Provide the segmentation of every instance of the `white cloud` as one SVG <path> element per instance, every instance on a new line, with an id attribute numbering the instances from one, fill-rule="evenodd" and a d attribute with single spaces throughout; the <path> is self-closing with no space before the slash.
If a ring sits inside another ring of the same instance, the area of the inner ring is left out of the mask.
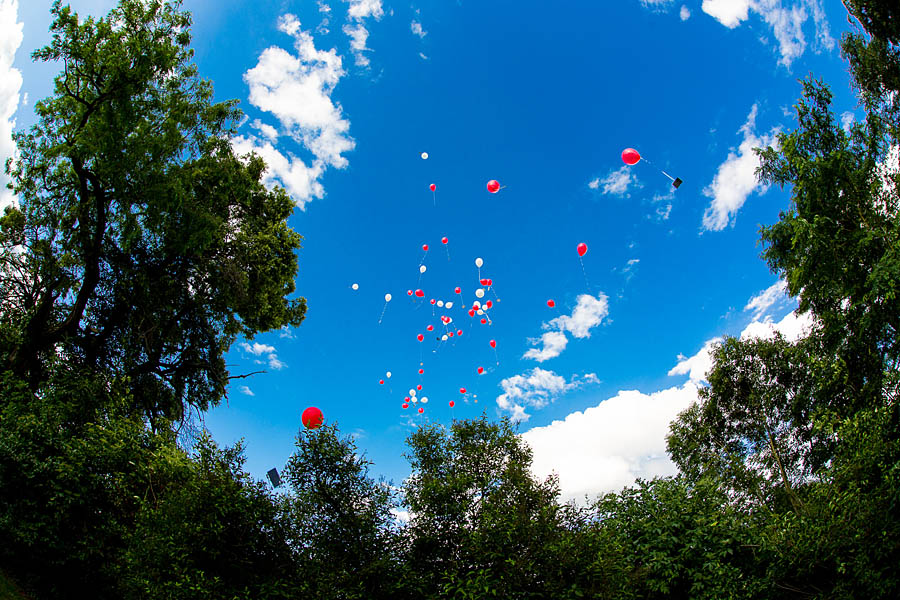
<path id="1" fill-rule="evenodd" d="M 619 169 L 612 171 L 605 177 L 601 179 L 595 179 L 588 184 L 591 189 L 597 189 L 602 187 L 601 192 L 607 194 L 623 196 L 628 190 L 633 183 L 636 187 L 640 187 L 629 166 L 624 166 Z"/>
<path id="2" fill-rule="evenodd" d="M 276 129 L 270 125 L 262 122 L 258 119 L 256 119 L 252 122 L 251 126 L 259 131 L 262 135 L 268 139 L 273 142 L 277 141 L 278 133 Z"/>
<path id="3" fill-rule="evenodd" d="M 680 11 L 679 15 L 682 21 L 684 21 L 688 20 L 691 16 L 691 12 L 689 8 L 685 5 L 681 5 Z"/>
<path id="4" fill-rule="evenodd" d="M 845 132 L 849 133 L 851 125 L 852 125 L 855 119 L 855 115 L 850 111 L 846 111 L 842 113 L 840 118 L 842 127 Z"/>
<path id="5" fill-rule="evenodd" d="M 585 338 L 590 336 L 590 329 L 600 324 L 609 312 L 608 297 L 601 292 L 596 298 L 588 294 L 582 294 L 577 299 L 577 304 L 571 315 L 564 315 L 551 320 L 549 325 L 561 331 L 567 331 L 577 338 Z"/>
<path id="6" fill-rule="evenodd" d="M 377 21 L 383 17 L 384 13 L 381 0 L 343 0 L 349 2 L 348 15 L 349 23 L 343 26 L 342 31 L 351 38 L 350 44 L 355 60 L 356 65 L 364 67 L 370 64 L 369 58 L 364 53 L 372 50 L 367 47 L 369 32 L 364 23 L 367 18 L 373 18 Z"/>
<path id="7" fill-rule="evenodd" d="M 543 347 L 541 349 L 531 348 L 522 357 L 542 362 L 559 356 L 566 347 L 568 342 L 565 332 L 569 332 L 576 338 L 590 337 L 590 329 L 600 324 L 609 313 L 608 298 L 605 294 L 600 293 L 596 298 L 588 294 L 580 295 L 577 299 L 577 304 L 571 315 L 563 315 L 544 324 L 543 328 L 549 330 L 541 336 L 540 341 Z"/>
<path id="8" fill-rule="evenodd" d="M 691 382 L 699 383 L 704 381 L 708 372 L 712 367 L 713 363 L 710 352 L 723 340 L 720 338 L 713 338 L 705 343 L 701 350 L 691 357 L 686 357 L 682 355 L 678 356 L 679 362 L 673 368 L 668 371 L 668 376 L 683 375 L 687 374 Z"/>
<path id="9" fill-rule="evenodd" d="M 634 483 L 636 479 L 673 475 L 678 471 L 667 455 L 665 438 L 671 421 L 697 399 L 697 386 L 690 381 L 679 387 L 674 387 L 647 395 L 638 391 L 620 391 L 617 395 L 581 412 L 572 413 L 562 421 L 555 421 L 548 426 L 534 428 L 523 433 L 522 437 L 533 450 L 532 472 L 540 479 L 555 472 L 558 476 L 563 500 L 582 500 L 585 496 L 594 497 L 600 494 L 619 490 Z"/>
<path id="10" fill-rule="evenodd" d="M 540 363 L 560 355 L 567 345 L 568 339 L 564 333 L 560 331 L 550 331 L 543 334 L 540 340 L 543 346 L 540 350 L 536 348 L 529 349 L 523 356 L 523 358 L 536 360 Z"/>
<path id="11" fill-rule="evenodd" d="M 787 67 L 804 52 L 807 45 L 803 31 L 804 25 L 812 12 L 817 42 L 820 47 L 830 50 L 834 45 L 820 0 L 798 0 L 788 7 L 784 6 L 783 0 L 703 0 L 701 10 L 717 20 L 726 27 L 735 28 L 748 19 L 751 11 L 759 15 L 771 29 L 779 45 L 780 58 L 779 63 Z"/>
<path id="12" fill-rule="evenodd" d="M 239 388 L 240 393 L 250 396 L 255 396 L 255 394 L 248 386 L 244 385 Z"/>
<path id="13" fill-rule="evenodd" d="M 261 358 L 254 361 L 258 364 L 268 364 L 269 368 L 275 370 L 279 370 L 287 366 L 277 358 L 276 349 L 272 346 L 255 342 L 251 345 L 246 342 L 241 342 L 240 346 L 244 351 Z"/>
<path id="14" fill-rule="evenodd" d="M 285 153 L 274 146 L 272 136 L 279 134 L 276 129 L 257 120 L 253 125 L 268 139 L 262 140 L 252 135 L 235 137 L 233 145 L 239 155 L 253 150 L 265 160 L 269 168 L 266 174 L 266 182 L 283 185 L 302 210 L 310 199 L 324 197 L 324 190 L 319 180 L 327 167 L 344 168 L 349 164 L 343 154 L 355 148 L 355 141 L 348 135 L 350 124 L 343 116 L 342 107 L 332 101 L 331 94 L 344 73 L 341 58 L 334 49 L 327 51 L 317 50 L 311 35 L 303 30 L 295 16 L 288 14 L 279 19 L 279 29 L 294 38 L 295 55 L 275 46 L 262 51 L 256 66 L 246 72 L 243 77 L 250 89 L 249 100 L 254 106 L 276 116 L 283 132 L 313 155 L 310 165 L 290 153 Z"/>
<path id="15" fill-rule="evenodd" d="M 508 412 L 513 421 L 527 421 L 531 416 L 525 412 L 526 408 L 539 409 L 544 407 L 563 394 L 588 383 L 597 383 L 598 379 L 595 374 L 588 374 L 580 378 L 576 376 L 569 383 L 562 377 L 551 371 L 544 370 L 540 368 L 534 368 L 531 372 L 517 375 L 502 380 L 500 385 L 504 391 L 496 400 L 498 406 L 501 411 Z"/>
<path id="16" fill-rule="evenodd" d="M 746 326 L 740 335 L 741 339 L 759 338 L 764 339 L 773 337 L 777 331 L 789 341 L 795 341 L 807 335 L 814 323 L 809 313 L 799 314 L 793 311 L 785 315 L 779 322 L 774 322 L 771 317 L 767 317 L 762 320 L 755 320 Z"/>
<path id="17" fill-rule="evenodd" d="M 757 135 L 754 130 L 758 107 L 755 103 L 746 121 L 739 130 L 743 138 L 736 152 L 730 151 L 725 161 L 720 165 L 712 183 L 703 190 L 704 195 L 713 199 L 703 215 L 703 227 L 708 230 L 719 231 L 732 224 L 738 210 L 742 207 L 750 193 L 764 193 L 768 187 L 759 183 L 755 172 L 760 163 L 759 159 L 753 150 L 756 147 L 765 147 L 775 144 L 777 129 L 773 129 L 769 134 L 762 136 Z"/>
<path id="18" fill-rule="evenodd" d="M 8 158 L 15 158 L 17 154 L 16 146 L 12 139 L 12 132 L 15 125 L 14 116 L 19 106 L 22 77 L 20 71 L 12 66 L 16 53 L 23 40 L 23 23 L 18 21 L 18 0 L 0 0 L 0 216 L 5 206 L 16 203 L 13 194 L 6 187 L 8 180 L 4 173 L 4 166 Z"/>
<path id="19" fill-rule="evenodd" d="M 412 33 L 416 35 L 421 38 L 423 38 L 428 34 L 424 30 L 421 24 L 417 20 L 413 20 L 410 25 Z"/>
<path id="20" fill-rule="evenodd" d="M 744 311 L 753 311 L 753 318 L 758 319 L 774 305 L 786 298 L 786 282 L 779 280 L 768 288 L 750 299 L 744 309 Z"/>
<path id="21" fill-rule="evenodd" d="M 284 325 L 280 330 L 279 338 L 295 339 L 295 336 L 291 329 L 289 325 Z"/>

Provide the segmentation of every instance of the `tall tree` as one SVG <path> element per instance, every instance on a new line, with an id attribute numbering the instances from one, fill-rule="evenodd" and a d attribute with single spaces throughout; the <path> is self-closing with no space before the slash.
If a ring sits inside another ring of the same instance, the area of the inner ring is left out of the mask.
<path id="1" fill-rule="evenodd" d="M 269 191 L 260 182 L 265 167 L 261 159 L 235 157 L 227 140 L 240 113 L 234 101 L 214 103 L 211 83 L 199 78 L 189 45 L 191 20 L 178 1 L 124 0 L 104 18 L 83 20 L 57 0 L 53 3 L 52 43 L 32 54 L 35 59 L 62 63 L 52 96 L 35 104 L 39 122 L 27 132 L 15 135 L 20 156 L 7 164 L 20 205 L 3 217 L 0 241 L 0 365 L 23 375 L 35 391 L 47 377 L 48 358 L 55 353 L 93 369 L 129 378 L 136 403 L 151 416 L 182 417 L 188 404 L 203 409 L 220 402 L 230 376 L 222 357 L 239 334 L 250 337 L 259 332 L 302 322 L 306 300 L 285 298 L 293 293 L 301 237 L 285 224 L 294 204 L 281 188 Z"/>

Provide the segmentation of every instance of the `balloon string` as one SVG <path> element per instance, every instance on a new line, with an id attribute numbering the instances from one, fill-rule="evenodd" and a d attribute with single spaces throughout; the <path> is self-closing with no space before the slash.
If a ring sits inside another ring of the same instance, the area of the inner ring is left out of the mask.
<path id="1" fill-rule="evenodd" d="M 436 192 L 433 191 L 433 204 L 436 208 Z"/>
<path id="2" fill-rule="evenodd" d="M 381 324 L 386 311 L 386 308 L 388 303 L 386 302 L 385 302 L 383 310 L 379 319 L 378 322 L 379 326 Z"/>
<path id="3" fill-rule="evenodd" d="M 493 348 L 495 355 L 496 363 L 498 366 L 500 365 L 498 353 L 497 354 L 496 348 Z"/>
<path id="4" fill-rule="evenodd" d="M 590 285 L 588 279 L 582 257 L 580 256 L 579 255 L 579 260 L 581 264 L 585 281 L 588 293 L 592 292 L 591 291 Z"/>
<path id="5" fill-rule="evenodd" d="M 450 258 L 449 245 L 445 245 L 445 247 L 447 255 L 448 263 L 451 259 Z"/>
<path id="6" fill-rule="evenodd" d="M 663 175 L 664 175 L 672 181 L 674 182 L 675 180 L 675 178 L 670 175 L 669 174 L 662 170 L 660 170 Z"/>

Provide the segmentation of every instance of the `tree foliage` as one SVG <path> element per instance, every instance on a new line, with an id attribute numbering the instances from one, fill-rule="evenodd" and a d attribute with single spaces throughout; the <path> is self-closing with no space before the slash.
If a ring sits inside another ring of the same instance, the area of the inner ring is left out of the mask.
<path id="1" fill-rule="evenodd" d="M 212 84 L 199 78 L 190 51 L 189 17 L 175 2 L 124 0 L 104 18 L 83 20 L 57 0 L 53 6 L 52 43 L 34 53 L 34 59 L 62 63 L 52 96 L 35 104 L 38 122 L 30 131 L 15 135 L 20 157 L 6 165 L 20 204 L 3 218 L 0 240 L 1 358 L 5 368 L 24 374 L 35 391 L 46 380 L 49 356 L 60 353 L 88 369 L 129 376 L 135 402 L 151 416 L 182 417 L 188 404 L 203 409 L 216 405 L 224 394 L 229 375 L 222 357 L 238 334 L 248 335 L 302 321 L 306 301 L 285 299 L 293 290 L 300 236 L 285 225 L 294 205 L 282 189 L 266 190 L 260 181 L 265 166 L 257 157 L 246 161 L 234 155 L 227 139 L 239 114 L 234 102 L 212 103 Z"/>

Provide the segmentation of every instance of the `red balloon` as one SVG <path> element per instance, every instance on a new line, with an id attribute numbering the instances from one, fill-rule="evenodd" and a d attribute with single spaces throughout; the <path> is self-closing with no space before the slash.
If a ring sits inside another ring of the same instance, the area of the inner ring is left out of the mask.
<path id="1" fill-rule="evenodd" d="M 434 192 L 436 189 L 436 184 L 432 183 L 431 185 L 430 183 L 429 189 Z"/>
<path id="2" fill-rule="evenodd" d="M 424 293 L 423 290 L 419 289 L 418 288 L 415 292 L 415 295 L 418 297 L 424 297 Z"/>
<path id="3" fill-rule="evenodd" d="M 483 286 L 487 286 L 488 284 L 488 279 L 484 278 L 480 280 L 480 284 Z"/>
<path id="4" fill-rule="evenodd" d="M 640 161 L 641 157 L 638 151 L 632 148 L 627 148 L 623 150 L 621 156 L 624 163 L 628 165 L 633 165 Z"/>
<path id="5" fill-rule="evenodd" d="M 483 374 L 484 370 L 484 368 L 480 366 L 477 369 L 478 374 Z"/>
<path id="6" fill-rule="evenodd" d="M 420 407 L 418 410 L 418 411 L 421 415 L 424 411 L 424 408 Z"/>
<path id="7" fill-rule="evenodd" d="M 403 409 L 407 409 L 409 405 L 407 404 L 409 403 L 404 402 L 402 406 Z"/>
<path id="8" fill-rule="evenodd" d="M 586 253 L 588 249 L 586 244 L 584 243 L 579 243 L 577 246 L 577 251 L 579 255 L 583 257 Z"/>
<path id="9" fill-rule="evenodd" d="M 487 319 L 486 318 L 482 318 L 480 322 L 483 324 L 486 324 L 487 323 Z"/>
<path id="10" fill-rule="evenodd" d="M 309 429 L 318 429 L 322 424 L 324 419 L 322 411 L 315 407 L 308 407 L 302 412 L 301 420 L 304 426 Z"/>
<path id="11" fill-rule="evenodd" d="M 454 336 L 454 332 L 453 331 L 449 331 L 447 335 L 449 336 L 447 337 L 452 337 Z"/>
<path id="12" fill-rule="evenodd" d="M 451 408 L 455 406 L 455 401 L 451 400 L 450 402 L 449 400 L 449 405 Z"/>
<path id="13" fill-rule="evenodd" d="M 422 385 L 420 384 L 418 385 L 417 386 L 417 390 L 420 391 L 422 390 Z"/>
<path id="14" fill-rule="evenodd" d="M 454 291 L 455 291 L 456 294 L 461 294 L 461 289 L 460 287 L 456 287 Z"/>
<path id="15" fill-rule="evenodd" d="M 422 334 L 418 334 L 417 337 L 418 341 L 421 342 L 424 340 L 424 335 Z"/>
<path id="16" fill-rule="evenodd" d="M 474 317 L 476 312 L 474 308 L 468 311 L 468 314 L 471 316 L 469 317 Z"/>
<path id="17" fill-rule="evenodd" d="M 547 301 L 547 305 L 552 308 L 555 307 L 555 301 L 551 299 Z"/>
<path id="18" fill-rule="evenodd" d="M 379 380 L 379 384 L 382 385 L 384 384 L 384 380 L 382 379 L 383 380 Z"/>
<path id="19" fill-rule="evenodd" d="M 463 332 L 460 328 L 457 332 L 457 335 L 460 336 L 464 333 Z"/>
<path id="20" fill-rule="evenodd" d="M 413 291 L 412 290 L 408 290 L 407 293 L 408 296 L 412 296 L 413 295 Z"/>
<path id="21" fill-rule="evenodd" d="M 426 327 L 427 331 L 432 331 L 433 329 L 433 325 L 430 325 L 430 324 Z"/>
<path id="22" fill-rule="evenodd" d="M 424 373 L 424 369 L 422 368 L 421 367 L 418 371 L 419 374 L 423 374 Z"/>
<path id="23" fill-rule="evenodd" d="M 487 286 L 492 286 L 492 279 L 488 279 L 487 282 Z"/>
<path id="24" fill-rule="evenodd" d="M 462 387 L 464 388 L 460 388 L 460 390 L 459 390 L 461 394 L 465 394 L 466 392 L 466 388 Z"/>
<path id="25" fill-rule="evenodd" d="M 442 237 L 441 242 L 444 244 L 448 244 L 448 238 L 446 237 Z"/>
<path id="26" fill-rule="evenodd" d="M 491 193 L 496 193 L 500 190 L 500 185 L 498 181 L 496 180 L 491 180 L 487 182 L 487 190 Z"/>
<path id="27" fill-rule="evenodd" d="M 489 300 L 485 303 L 485 307 L 489 309 L 492 308 L 492 302 L 493 301 Z"/>
<path id="28" fill-rule="evenodd" d="M 429 248 L 428 244 L 423 244 L 422 248 L 426 253 L 429 249 Z"/>
<path id="29" fill-rule="evenodd" d="M 492 348 L 496 348 L 496 341 L 492 339 L 489 343 Z"/>
<path id="30" fill-rule="evenodd" d="M 431 299 L 430 302 L 432 305 L 436 304 L 436 300 L 435 299 Z"/>

